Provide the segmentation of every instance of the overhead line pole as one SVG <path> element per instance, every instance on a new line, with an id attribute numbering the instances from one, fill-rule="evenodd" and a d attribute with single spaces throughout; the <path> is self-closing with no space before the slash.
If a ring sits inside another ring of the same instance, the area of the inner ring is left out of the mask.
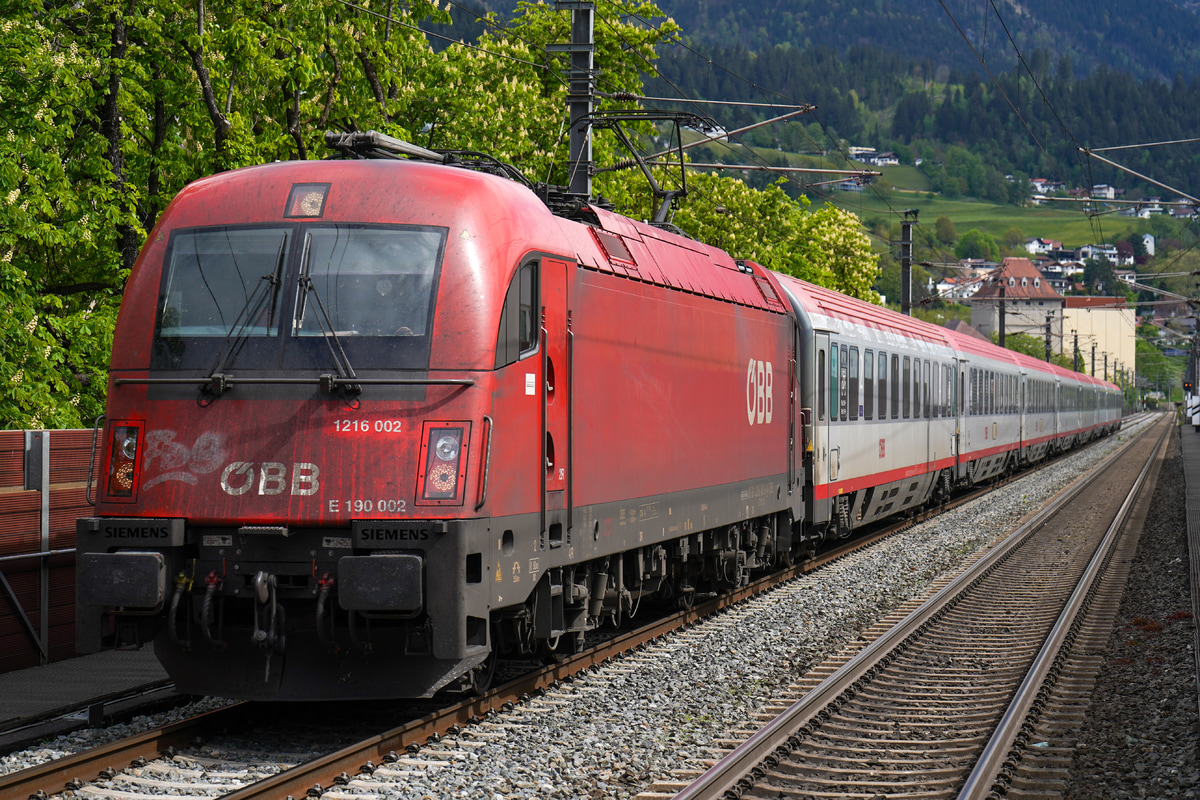
<path id="1" fill-rule="evenodd" d="M 568 76 L 569 136 L 568 193 L 586 200 L 590 200 L 592 185 L 592 146 L 590 118 L 592 114 L 595 89 L 594 52 L 594 4 L 589 0 L 556 0 L 556 8 L 572 10 L 572 39 L 570 44 L 547 45 L 546 51 L 569 53 L 571 64 Z"/>

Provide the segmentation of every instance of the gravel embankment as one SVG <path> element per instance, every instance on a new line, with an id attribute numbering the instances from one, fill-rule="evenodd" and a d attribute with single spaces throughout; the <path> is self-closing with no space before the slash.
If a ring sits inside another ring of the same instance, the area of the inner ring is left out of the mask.
<path id="1" fill-rule="evenodd" d="M 1077 744 L 1066 798 L 1073 800 L 1123 800 L 1127 798 L 1183 799 L 1200 797 L 1200 726 L 1190 591 L 1184 481 L 1179 441 L 1175 438 L 1160 472 L 1150 510 L 1097 681 L 1083 731 Z M 1187 427 L 1180 434 L 1195 436 Z"/>
<path id="2" fill-rule="evenodd" d="M 687 762 L 706 757 L 713 742 L 744 726 L 764 702 L 906 599 L 924 590 L 933 579 L 1015 526 L 1018 521 L 1118 446 L 1116 435 L 1085 452 L 1029 476 L 985 498 L 911 530 L 671 636 L 643 652 L 613 662 L 583 678 L 560 685 L 541 698 L 448 737 L 377 771 L 371 782 L 340 787 L 339 794 L 370 793 L 389 798 L 629 798 Z M 86 735 L 81 733 L 70 744 L 48 743 L 55 750 L 78 749 Z M 0 770 L 18 768 L 12 757 L 0 765 Z M 1177 684 L 1191 674 L 1179 671 Z"/>

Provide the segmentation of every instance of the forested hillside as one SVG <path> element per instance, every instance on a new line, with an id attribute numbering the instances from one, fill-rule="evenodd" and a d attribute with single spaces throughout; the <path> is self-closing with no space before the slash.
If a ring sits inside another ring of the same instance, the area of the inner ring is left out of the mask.
<path id="1" fill-rule="evenodd" d="M 1080 154 L 1079 147 L 1096 148 L 1190 139 L 1200 130 L 1200 81 L 1141 79 L 1103 66 L 1077 79 L 1068 59 L 1039 50 L 1028 52 L 1024 67 L 995 74 L 996 83 L 978 73 L 940 69 L 931 58 L 908 58 L 881 48 L 855 44 L 843 53 L 824 46 L 802 49 L 780 45 L 755 53 L 740 46 L 706 48 L 704 60 L 688 47 L 660 48 L 659 77 L 649 82 L 649 90 L 670 97 L 678 90 L 691 97 L 814 104 L 823 129 L 799 124 L 769 127 L 747 137 L 748 142 L 798 153 L 838 147 L 836 142 L 896 151 L 904 163 L 921 157 L 934 190 L 953 196 L 969 195 L 998 202 L 1021 202 L 1026 182 L 1004 180 L 1006 176 L 1042 177 L 1078 187 L 1106 183 L 1129 188 L 1131 197 L 1164 195 L 1164 191 Z M 1200 149 L 1194 143 L 1123 151 L 1113 155 L 1116 162 L 1177 187 L 1200 187 Z M 745 109 L 722 109 L 720 122 L 728 127 L 744 124 L 753 115 Z M 772 91 L 754 92 L 752 84 Z"/>
<path id="2" fill-rule="evenodd" d="M 964 40 L 964 35 L 993 68 L 1006 69 L 1014 63 L 1009 36 L 1027 53 L 1039 49 L 1068 57 L 1080 74 L 1089 73 L 1102 64 L 1141 78 L 1155 77 L 1169 81 L 1177 74 L 1200 75 L 1200 17 L 1183 3 L 1168 0 L 1019 0 L 996 0 L 995 4 L 948 0 L 763 0 L 751 4 L 737 0 L 664 0 L 660 5 L 695 43 L 763 50 L 783 43 L 802 49 L 823 46 L 842 53 L 852 46 L 866 44 L 913 58 L 932 57 L 939 66 L 982 71 L 979 62 Z"/>

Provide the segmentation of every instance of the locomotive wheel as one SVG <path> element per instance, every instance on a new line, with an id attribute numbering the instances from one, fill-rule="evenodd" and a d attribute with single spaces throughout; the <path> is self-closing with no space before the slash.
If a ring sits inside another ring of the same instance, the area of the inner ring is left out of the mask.
<path id="1" fill-rule="evenodd" d="M 481 695 L 489 690 L 496 675 L 499 658 L 497 649 L 493 647 L 484 661 L 470 672 L 468 678 L 468 689 L 471 695 Z"/>

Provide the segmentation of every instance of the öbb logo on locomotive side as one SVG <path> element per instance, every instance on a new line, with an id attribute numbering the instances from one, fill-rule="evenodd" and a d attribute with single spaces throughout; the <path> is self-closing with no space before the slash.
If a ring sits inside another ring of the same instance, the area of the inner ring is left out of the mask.
<path id="1" fill-rule="evenodd" d="M 746 393 L 748 421 L 750 425 L 771 423 L 773 418 L 773 374 L 771 362 L 758 360 L 751 358 L 748 365 L 746 384 Z"/>
<path id="2" fill-rule="evenodd" d="M 257 484 L 257 495 L 281 495 L 289 486 L 287 465 L 279 462 L 263 462 L 257 465 L 253 462 L 244 462 L 238 461 L 227 465 L 221 473 L 220 484 L 223 491 L 232 496 L 239 496 L 247 493 Z M 295 462 L 292 466 L 290 484 L 290 496 L 309 496 L 315 494 L 320 486 L 319 480 L 320 470 L 315 464 L 304 462 Z"/>

